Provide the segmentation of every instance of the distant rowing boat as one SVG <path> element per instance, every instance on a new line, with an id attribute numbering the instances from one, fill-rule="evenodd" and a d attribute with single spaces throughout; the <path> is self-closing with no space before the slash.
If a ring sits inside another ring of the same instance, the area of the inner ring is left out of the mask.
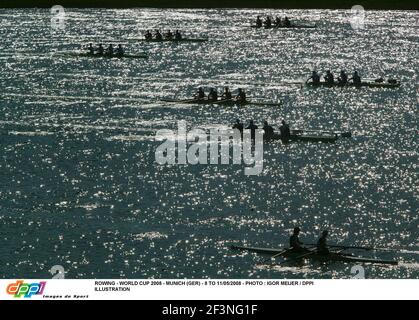
<path id="1" fill-rule="evenodd" d="M 369 263 L 376 264 L 397 265 L 398 263 L 397 261 L 389 260 L 385 260 L 365 258 L 356 256 L 351 254 L 347 254 L 339 252 L 332 252 L 327 255 L 321 255 L 315 252 L 302 257 L 301 252 L 295 252 L 291 250 L 287 249 L 258 248 L 258 247 L 232 246 L 231 249 L 252 252 L 265 255 L 269 255 L 273 256 L 282 253 L 280 256 L 287 258 L 300 260 L 309 259 L 313 259 L 322 262 L 336 261 L 352 263 Z M 297 258 L 301 257 L 301 259 Z"/>
<path id="2" fill-rule="evenodd" d="M 249 100 L 245 102 L 242 102 L 231 99 L 214 101 L 207 100 L 201 99 L 163 99 L 160 101 L 173 103 L 194 104 L 200 104 L 215 105 L 213 104 L 231 106 L 236 105 L 243 106 L 247 105 L 262 106 L 281 106 L 281 102 L 271 102 L 255 101 Z"/>
<path id="3" fill-rule="evenodd" d="M 300 25 L 282 26 L 274 26 L 274 25 L 270 27 L 263 26 L 251 25 L 251 28 L 260 29 L 311 29 L 316 28 L 316 25 Z"/>
<path id="4" fill-rule="evenodd" d="M 105 54 L 101 55 L 97 54 L 93 54 L 86 52 L 58 52 L 57 54 L 61 55 L 70 56 L 80 57 L 93 58 L 114 59 L 146 59 L 148 58 L 148 54 L 144 53 L 133 55 L 133 54 L 115 55 L 110 56 L 110 55 Z"/>
<path id="5" fill-rule="evenodd" d="M 206 42 L 210 39 L 206 38 L 192 38 L 172 39 L 147 39 L 141 38 L 139 39 L 131 38 L 127 40 L 133 40 L 143 42 L 158 43 L 163 42 L 182 43 L 201 43 Z"/>
<path id="6" fill-rule="evenodd" d="M 324 82 L 320 82 L 319 84 L 315 84 L 311 82 L 307 83 L 306 85 L 313 87 L 358 87 L 379 88 L 396 88 L 400 86 L 400 82 L 398 81 L 393 83 L 385 82 L 365 81 L 359 84 L 349 83 L 349 82 L 345 84 L 335 83 L 331 84 Z"/>

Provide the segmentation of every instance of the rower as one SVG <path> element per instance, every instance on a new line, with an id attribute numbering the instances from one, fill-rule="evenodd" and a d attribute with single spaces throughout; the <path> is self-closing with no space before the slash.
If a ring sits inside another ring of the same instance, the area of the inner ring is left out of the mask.
<path id="1" fill-rule="evenodd" d="M 333 72 L 332 74 L 330 70 L 327 70 L 326 73 L 325 77 L 324 75 L 324 79 L 326 83 L 326 84 L 333 85 L 334 83 L 334 77 Z"/>
<path id="2" fill-rule="evenodd" d="M 338 78 L 338 83 L 342 85 L 343 85 L 347 84 L 348 80 L 348 75 L 347 75 L 345 70 L 341 70 L 340 75 Z"/>
<path id="3" fill-rule="evenodd" d="M 182 36 L 180 32 L 178 31 L 180 30 L 176 30 L 175 33 L 175 39 L 178 40 L 182 40 Z"/>
<path id="4" fill-rule="evenodd" d="M 168 30 L 165 34 L 165 39 L 170 40 L 172 40 L 174 36 L 172 32 L 170 31 L 172 30 Z"/>
<path id="5" fill-rule="evenodd" d="M 151 32 L 148 30 L 147 30 L 144 36 L 145 36 L 145 40 L 150 41 L 148 40 L 152 40 L 153 36 Z"/>
<path id="6" fill-rule="evenodd" d="M 249 124 L 246 128 L 247 130 L 251 130 L 251 139 L 254 140 L 255 140 L 255 133 L 258 128 L 258 126 L 254 124 L 253 120 L 249 120 Z"/>
<path id="7" fill-rule="evenodd" d="M 285 17 L 284 20 L 284 26 L 287 27 L 291 27 L 291 23 L 288 17 Z"/>
<path id="8" fill-rule="evenodd" d="M 224 91 L 221 97 L 224 100 L 231 100 L 232 98 L 232 94 L 230 90 L 229 91 L 229 87 L 225 87 L 224 90 Z"/>
<path id="9" fill-rule="evenodd" d="M 195 99 L 200 100 L 206 99 L 205 98 L 205 93 L 202 87 L 200 87 L 195 95 Z"/>
<path id="10" fill-rule="evenodd" d="M 212 102 L 216 102 L 218 99 L 218 95 L 217 91 L 213 88 L 211 88 L 209 93 L 208 96 L 208 100 Z"/>
<path id="11" fill-rule="evenodd" d="M 158 40 L 163 40 L 163 37 L 160 31 L 161 30 L 156 30 L 155 33 L 155 39 Z"/>
<path id="12" fill-rule="evenodd" d="M 247 101 L 246 96 L 246 95 L 245 91 L 240 88 L 238 89 L 238 93 L 236 97 L 236 101 L 240 103 L 245 103 Z"/>
<path id="13" fill-rule="evenodd" d="M 236 123 L 233 125 L 232 129 L 236 129 L 240 131 L 240 132 L 242 136 L 243 132 L 244 127 L 243 123 L 241 123 L 239 119 L 236 119 Z"/>
<path id="14" fill-rule="evenodd" d="M 320 75 L 316 72 L 318 71 L 312 71 L 312 75 L 307 79 L 306 83 L 308 83 L 309 80 L 312 80 L 312 83 L 315 85 L 319 85 L 320 83 Z"/>
<path id="15" fill-rule="evenodd" d="M 92 43 L 90 43 L 88 49 L 88 54 L 90 55 L 94 55 L 95 51 L 95 50 Z"/>
<path id="16" fill-rule="evenodd" d="M 279 127 L 281 139 L 287 141 L 290 139 L 291 134 L 289 125 L 284 121 L 286 120 L 282 120 L 281 123 L 282 125 Z"/>
<path id="17" fill-rule="evenodd" d="M 328 255 L 330 252 L 327 243 L 328 231 L 326 230 L 322 232 L 322 235 L 318 241 L 317 246 L 317 250 L 318 254 L 323 255 Z"/>
<path id="18" fill-rule="evenodd" d="M 106 55 L 112 57 L 114 54 L 114 49 L 112 44 L 110 44 L 108 48 L 106 50 Z"/>
<path id="19" fill-rule="evenodd" d="M 354 70 L 354 73 L 351 79 L 349 80 L 352 80 L 355 85 L 361 85 L 361 78 L 356 70 L 355 72 Z"/>
<path id="20" fill-rule="evenodd" d="M 272 27 L 272 21 L 270 17 L 268 16 L 267 16 L 264 22 L 264 27 L 267 28 L 267 29 Z"/>
<path id="21" fill-rule="evenodd" d="M 299 239 L 299 235 L 301 230 L 299 227 L 295 227 L 293 233 L 290 238 L 290 249 L 295 252 L 303 252 L 308 251 L 303 245 L 303 244 Z"/>
<path id="22" fill-rule="evenodd" d="M 274 135 L 274 131 L 273 127 L 269 125 L 267 121 L 264 121 L 264 127 L 263 125 L 264 135 L 264 140 L 271 140 Z"/>
<path id="23" fill-rule="evenodd" d="M 274 22 L 274 26 L 277 27 L 281 27 L 282 25 L 282 21 L 280 17 L 276 17 L 275 21 Z"/>
<path id="24" fill-rule="evenodd" d="M 120 57 L 124 56 L 125 53 L 123 48 L 121 44 L 119 44 L 116 50 L 116 55 Z"/>
<path id="25" fill-rule="evenodd" d="M 99 43 L 97 51 L 97 55 L 104 55 L 104 51 L 105 51 L 103 46 L 104 45 L 100 44 Z"/>
<path id="26" fill-rule="evenodd" d="M 256 26 L 257 28 L 261 28 L 263 23 L 262 22 L 261 18 L 259 17 L 261 16 L 257 16 L 256 22 Z"/>

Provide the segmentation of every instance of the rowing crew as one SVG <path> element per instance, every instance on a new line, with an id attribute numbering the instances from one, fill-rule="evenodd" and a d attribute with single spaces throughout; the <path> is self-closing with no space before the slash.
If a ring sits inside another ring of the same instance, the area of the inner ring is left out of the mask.
<path id="1" fill-rule="evenodd" d="M 290 238 L 290 249 L 295 252 L 308 253 L 313 252 L 313 251 L 305 247 L 304 244 L 300 241 L 299 236 L 301 230 L 299 227 L 295 227 L 293 233 Z M 327 244 L 328 231 L 326 230 L 324 231 L 323 231 L 321 236 L 318 241 L 316 249 L 318 254 L 323 255 L 328 255 L 330 252 L 329 248 Z"/>
<path id="2" fill-rule="evenodd" d="M 94 48 L 92 43 L 90 43 L 88 49 L 88 53 L 91 55 L 107 56 L 114 57 L 112 56 L 122 57 L 125 53 L 123 48 L 121 44 L 119 44 L 117 48 L 114 48 L 112 44 L 109 45 L 107 49 L 104 48 L 102 44 L 99 44 L 97 48 Z"/>
<path id="3" fill-rule="evenodd" d="M 211 102 L 215 102 L 219 100 L 220 97 L 222 101 L 223 100 L 233 100 L 233 95 L 229 88 L 230 87 L 225 87 L 223 92 L 219 97 L 219 95 L 216 89 L 212 88 L 210 90 L 207 96 L 206 95 L 204 89 L 200 87 L 195 95 L 195 99 L 200 100 L 207 100 Z M 238 90 L 238 94 L 234 97 L 234 101 L 238 102 L 239 103 L 245 103 L 247 100 L 246 94 L 244 90 L 240 88 Z"/>
<path id="4" fill-rule="evenodd" d="M 144 36 L 146 40 L 182 40 L 182 36 L 179 30 L 176 30 L 174 33 L 170 30 L 166 31 L 163 35 L 160 30 L 155 30 L 154 35 L 148 30 L 147 30 Z"/>
<path id="5" fill-rule="evenodd" d="M 286 17 L 283 19 L 280 18 L 282 17 L 277 17 L 273 20 L 270 16 L 267 16 L 263 22 L 260 16 L 258 16 L 256 20 L 256 26 L 257 28 L 261 28 L 262 26 L 266 28 L 279 27 L 291 27 L 291 22 L 288 17 Z"/>
<path id="6" fill-rule="evenodd" d="M 335 82 L 335 78 L 333 74 L 330 70 L 327 70 L 325 76 L 324 74 L 324 79 L 325 83 L 331 85 L 335 84 L 344 85 L 348 84 L 350 80 L 356 85 L 360 85 L 361 83 L 361 78 L 358 72 L 358 71 L 355 70 L 352 76 L 352 78 L 349 78 L 345 70 L 341 70 L 340 74 L 337 79 L 337 82 Z M 312 75 L 307 79 L 306 83 L 308 83 L 311 79 L 311 83 L 314 85 L 319 85 L 321 81 L 321 77 L 317 71 L 312 71 Z"/>
<path id="7" fill-rule="evenodd" d="M 281 139 L 285 140 L 289 140 L 291 133 L 289 125 L 284 121 L 286 120 L 282 120 L 282 125 L 279 127 Z M 274 136 L 274 130 L 272 126 L 267 123 L 266 119 L 263 123 L 264 136 L 263 134 L 264 141 L 265 140 L 271 140 Z M 255 138 L 255 133 L 258 128 L 258 126 L 254 124 L 254 120 L 249 120 L 248 126 L 244 129 L 251 130 L 251 139 L 254 140 Z M 232 127 L 232 129 L 236 129 L 239 130 L 243 135 L 244 125 L 238 118 L 235 123 Z"/>

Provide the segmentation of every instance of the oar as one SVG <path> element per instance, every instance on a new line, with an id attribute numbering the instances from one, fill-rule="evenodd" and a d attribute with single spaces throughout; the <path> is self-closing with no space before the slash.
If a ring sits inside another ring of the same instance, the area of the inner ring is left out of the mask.
<path id="1" fill-rule="evenodd" d="M 274 259 L 282 255 L 287 253 L 289 251 L 293 249 L 284 249 L 284 250 L 264 260 L 263 262 L 259 263 L 260 264 L 267 264 L 265 263 L 269 262 Z"/>
<path id="2" fill-rule="evenodd" d="M 202 101 L 201 99 L 192 99 L 178 100 L 172 99 L 174 100 L 170 99 L 163 99 L 159 101 L 170 103 L 192 103 Z"/>
<path id="3" fill-rule="evenodd" d="M 291 130 L 297 133 L 311 132 L 316 133 L 324 133 L 337 135 L 344 138 L 348 138 L 352 136 L 352 132 L 350 131 L 345 131 L 347 132 L 341 131 L 334 131 L 320 130 L 302 129 L 295 129 Z"/>

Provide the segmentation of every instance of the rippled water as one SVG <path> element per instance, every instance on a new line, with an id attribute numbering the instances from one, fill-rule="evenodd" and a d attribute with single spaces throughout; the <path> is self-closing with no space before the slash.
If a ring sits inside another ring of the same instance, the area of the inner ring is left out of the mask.
<path id="1" fill-rule="evenodd" d="M 287 243 L 290 230 L 297 224 L 303 227 L 303 240 L 313 243 L 323 228 L 331 229 L 330 242 L 395 249 L 384 253 L 360 253 L 403 261 L 398 267 L 365 266 L 368 278 L 418 278 L 418 229 L 417 136 L 418 12 L 368 12 L 365 30 L 353 31 L 348 21 L 349 11 L 285 11 L 289 16 L 319 25 L 317 29 L 258 31 L 248 27 L 251 19 L 263 10 L 168 10 L 146 9 L 124 10 L 67 10 L 66 32 L 51 31 L 49 10 L 20 10 L 0 10 L 0 224 L 0 278 L 50 278 L 49 269 L 54 265 L 63 265 L 69 278 L 161 278 L 244 278 L 249 277 L 282 278 L 288 277 L 351 278 L 351 265 L 336 262 L 323 265 L 309 261 L 303 265 L 293 263 L 273 268 L 257 265 L 264 257 L 230 251 L 228 245 L 244 243 L 251 246 L 278 247 Z M 228 127 L 236 118 L 261 120 L 266 119 L 276 124 L 284 117 L 296 128 L 353 129 L 354 138 L 340 140 L 335 144 L 295 143 L 285 146 L 280 143 L 265 144 L 263 173 L 258 176 L 244 176 L 243 166 L 202 165 L 160 166 L 154 162 L 154 151 L 160 143 L 153 140 L 156 129 L 176 128 L 176 120 L 186 120 L 189 128 Z M 401 89 L 306 89 L 297 84 L 315 65 L 321 70 L 358 69 L 366 77 L 390 76 L 402 80 Z M 242 87 L 261 100 L 284 102 L 281 107 L 230 107 L 183 105 L 158 102 L 163 97 L 188 98 L 199 85 Z M 150 60 L 105 60 L 55 55 L 56 51 L 73 50 L 90 41 L 124 43 L 130 53 L 149 52 Z M 211 38 L 204 44 L 146 44 L 130 40 L 149 28 L 178 28 L 193 36 Z M 286 14 L 279 10 L 269 12 L 278 15 Z"/>

